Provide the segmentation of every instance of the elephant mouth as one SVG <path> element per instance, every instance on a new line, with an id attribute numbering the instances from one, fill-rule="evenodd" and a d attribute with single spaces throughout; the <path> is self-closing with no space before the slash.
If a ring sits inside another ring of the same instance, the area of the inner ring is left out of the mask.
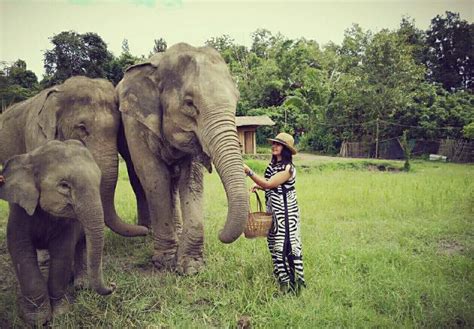
<path id="1" fill-rule="evenodd" d="M 66 218 L 72 218 L 76 217 L 76 214 L 74 208 L 69 204 L 65 204 L 67 205 L 57 205 L 52 207 L 42 206 L 41 207 L 42 210 L 48 213 L 53 216 L 57 217 Z"/>
<path id="2" fill-rule="evenodd" d="M 198 138 L 194 132 L 188 131 L 181 131 L 173 134 L 173 142 L 172 146 L 182 152 L 187 154 L 196 155 L 202 153 L 203 150 Z"/>

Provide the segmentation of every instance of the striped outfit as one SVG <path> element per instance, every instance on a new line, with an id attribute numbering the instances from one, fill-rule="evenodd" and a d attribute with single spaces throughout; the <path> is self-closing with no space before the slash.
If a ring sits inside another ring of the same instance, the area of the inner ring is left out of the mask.
<path id="1" fill-rule="evenodd" d="M 288 286 L 294 290 L 298 290 L 300 286 L 305 286 L 303 271 L 302 250 L 300 227 L 300 217 L 295 188 L 296 168 L 290 163 L 291 167 L 290 171 L 291 175 L 290 179 L 276 188 L 265 191 L 267 211 L 273 213 L 273 222 L 267 239 L 274 266 L 274 274 L 281 286 Z M 280 171 L 284 171 L 286 166 L 281 163 L 270 163 L 266 169 L 264 176 L 267 180 Z"/>

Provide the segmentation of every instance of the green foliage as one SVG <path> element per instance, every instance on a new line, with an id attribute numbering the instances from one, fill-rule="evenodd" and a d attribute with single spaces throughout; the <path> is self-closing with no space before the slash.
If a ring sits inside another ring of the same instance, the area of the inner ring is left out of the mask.
<path id="1" fill-rule="evenodd" d="M 109 61 L 105 67 L 106 69 L 106 78 L 111 81 L 115 85 L 117 85 L 123 77 L 125 70 L 130 66 L 140 62 L 141 58 L 136 57 L 132 55 L 128 52 L 123 52 L 119 57 L 115 57 Z"/>
<path id="2" fill-rule="evenodd" d="M 165 52 L 167 48 L 167 43 L 163 38 L 159 38 L 154 40 L 154 45 L 153 49 L 152 54 L 157 53 Z"/>
<path id="3" fill-rule="evenodd" d="M 274 130 L 293 132 L 301 143 L 300 148 L 331 153 L 336 153 L 343 141 L 365 141 L 372 144 L 375 140 L 376 128 L 375 122 L 379 120 L 379 141 L 400 136 L 408 129 L 411 137 L 421 139 L 462 138 L 462 128 L 473 120 L 473 94 L 465 88 L 455 92 L 447 91 L 441 86 L 425 80 L 431 68 L 427 66 L 429 45 L 427 33 L 416 28 L 412 19 L 403 17 L 398 30 L 392 31 L 385 29 L 375 33 L 365 31 L 356 23 L 346 31 L 341 46 L 330 43 L 321 48 L 314 40 L 291 40 L 280 34 L 274 35 L 269 30 L 259 29 L 252 34 L 252 45 L 250 50 L 235 44 L 233 39 L 226 35 L 210 39 L 207 43 L 220 51 L 229 66 L 239 88 L 241 97 L 237 109 L 237 115 L 269 115 L 277 124 L 272 128 L 258 128 L 257 137 L 261 142 Z"/>
<path id="4" fill-rule="evenodd" d="M 279 131 L 285 131 L 294 135 L 300 149 L 336 154 L 344 141 L 361 141 L 374 144 L 378 128 L 379 141 L 402 136 L 404 129 L 414 139 L 464 138 L 465 127 L 474 121 L 473 64 L 474 25 L 462 20 L 458 14 L 447 12 L 445 16 L 434 16 L 428 31 L 416 29 L 414 20 L 409 17 L 402 17 L 399 28 L 393 30 L 383 29 L 374 33 L 355 24 L 346 29 L 342 43 L 338 45 L 331 42 L 321 47 L 315 40 L 290 39 L 279 33 L 275 34 L 266 29 L 258 29 L 251 34 L 251 47 L 236 44 L 233 38 L 226 34 L 209 38 L 204 44 L 217 49 L 227 64 L 240 93 L 240 100 L 237 105 L 237 115 L 267 115 L 277 123 L 274 127 L 260 127 L 257 131 L 257 142 L 262 143 Z M 104 77 L 116 84 L 120 81 L 126 68 L 145 58 L 131 54 L 127 38 L 123 41 L 121 54 L 117 57 L 108 51 L 106 44 L 96 33 L 79 34 L 72 31 L 65 31 L 51 37 L 53 48 L 45 52 L 45 66 L 47 73 L 40 85 L 45 87 L 64 81 L 67 77 L 78 74 L 94 77 Z M 0 92 L 4 105 L 21 100 L 37 92 L 36 79 L 23 61 L 0 73 Z M 154 40 L 153 53 L 165 51 L 168 43 L 162 38 Z"/>
<path id="5" fill-rule="evenodd" d="M 97 33 L 90 33 L 79 34 L 73 31 L 64 31 L 52 37 L 51 41 L 53 45 L 53 49 L 47 50 L 44 55 L 44 67 L 46 71 L 46 75 L 42 82 L 43 87 L 47 87 L 64 82 L 67 78 L 77 75 L 82 75 L 94 78 L 103 78 L 107 77 L 106 68 L 112 57 L 111 53 L 107 49 L 107 45 Z"/>
<path id="6" fill-rule="evenodd" d="M 27 69 L 27 65 L 25 61 L 19 59 L 10 65 L 4 61 L 0 68 L 0 113 L 8 107 L 16 103 L 24 100 L 34 95 L 40 91 L 37 78 L 34 72 Z"/>
<path id="7" fill-rule="evenodd" d="M 428 52 L 426 64 L 429 69 L 429 80 L 440 83 L 447 91 L 459 90 L 467 90 L 474 91 L 474 60 L 473 56 L 474 52 L 474 24 L 461 19 L 459 14 L 447 11 L 444 16 L 438 15 L 431 20 L 431 24 L 429 29 L 426 33 L 427 37 L 426 40 L 428 48 Z"/>
<path id="8" fill-rule="evenodd" d="M 474 122 L 469 123 L 471 124 L 466 125 L 463 129 L 463 133 L 465 138 L 472 139 L 474 139 Z"/>

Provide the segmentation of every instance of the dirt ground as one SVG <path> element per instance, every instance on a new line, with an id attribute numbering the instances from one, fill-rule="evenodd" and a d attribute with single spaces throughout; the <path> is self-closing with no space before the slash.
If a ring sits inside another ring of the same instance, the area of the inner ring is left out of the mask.
<path id="1" fill-rule="evenodd" d="M 299 153 L 294 156 L 294 160 L 297 162 L 313 162 L 311 161 L 323 163 L 326 162 L 342 162 L 346 161 L 348 162 L 360 160 L 380 161 L 400 162 L 404 162 L 400 160 L 372 159 L 374 158 L 349 158 L 333 156 L 326 156 L 309 153 L 305 153 L 301 152 L 303 153 Z"/>

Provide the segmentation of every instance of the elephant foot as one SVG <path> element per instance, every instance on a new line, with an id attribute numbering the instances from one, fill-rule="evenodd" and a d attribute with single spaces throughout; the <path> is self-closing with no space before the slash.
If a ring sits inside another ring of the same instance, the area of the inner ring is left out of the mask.
<path id="1" fill-rule="evenodd" d="M 183 256 L 179 258 L 176 270 L 179 274 L 184 275 L 194 275 L 200 273 L 204 268 L 204 264 L 205 266 L 204 260 L 202 256 Z"/>
<path id="2" fill-rule="evenodd" d="M 166 251 L 161 251 L 155 250 L 152 260 L 153 263 L 156 268 L 157 269 L 161 271 L 165 270 L 174 271 L 176 268 L 176 250 Z"/>
<path id="3" fill-rule="evenodd" d="M 51 307 L 50 303 L 49 298 L 37 298 L 35 299 L 22 296 L 18 300 L 19 307 L 21 311 L 20 313 L 22 318 L 28 325 L 35 326 L 42 326 L 51 320 L 52 316 Z"/>
<path id="4" fill-rule="evenodd" d="M 52 310 L 53 316 L 58 316 L 66 313 L 70 310 L 72 305 L 72 301 L 70 297 L 66 295 L 63 296 L 58 298 L 51 298 Z"/>
<path id="5" fill-rule="evenodd" d="M 85 289 L 89 287 L 87 275 L 76 275 L 74 279 L 74 289 L 76 290 L 80 290 Z"/>

